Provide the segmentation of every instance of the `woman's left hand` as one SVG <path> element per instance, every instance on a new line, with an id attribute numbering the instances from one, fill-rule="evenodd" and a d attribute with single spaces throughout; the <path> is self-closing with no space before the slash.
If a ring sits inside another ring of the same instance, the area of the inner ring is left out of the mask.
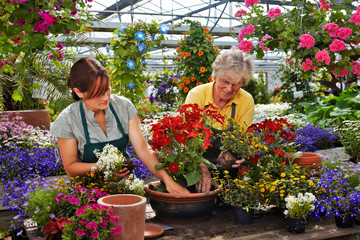
<path id="1" fill-rule="evenodd" d="M 123 168 L 117 172 L 112 175 L 119 177 L 120 178 L 126 178 L 130 175 L 130 171 L 125 167 Z"/>
<path id="2" fill-rule="evenodd" d="M 234 164 L 233 163 L 232 168 L 239 168 L 241 164 L 241 163 L 245 162 L 245 159 L 240 159 L 242 160 L 236 160 Z"/>

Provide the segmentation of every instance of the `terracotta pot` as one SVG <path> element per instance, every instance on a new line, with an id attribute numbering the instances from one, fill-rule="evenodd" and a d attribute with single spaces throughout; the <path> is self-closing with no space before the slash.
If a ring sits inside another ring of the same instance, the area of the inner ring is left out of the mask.
<path id="1" fill-rule="evenodd" d="M 33 110 L 24 110 L 8 111 L 4 111 L 0 112 L 0 115 L 3 117 L 8 116 L 10 122 L 11 121 L 17 117 L 21 117 L 21 120 L 25 122 L 26 124 L 31 125 L 35 127 L 39 127 L 44 130 L 46 129 L 50 129 L 50 121 L 49 110 L 45 109 L 37 109 Z"/>
<path id="2" fill-rule="evenodd" d="M 113 239 L 118 240 L 144 240 L 145 225 L 146 203 L 146 198 L 137 195 L 129 194 L 116 194 L 103 197 L 97 200 L 99 205 L 107 206 L 112 207 L 114 212 L 120 216 L 119 225 L 122 226 L 122 230 L 120 234 L 116 235 Z"/>
<path id="3" fill-rule="evenodd" d="M 173 194 L 154 191 L 160 183 L 159 181 L 147 184 L 144 189 L 150 199 L 150 204 L 155 213 L 157 219 L 167 222 L 180 223 L 197 221 L 209 218 L 211 216 L 215 201 L 220 189 L 217 189 L 209 192 L 203 193 L 179 194 Z"/>
<path id="4" fill-rule="evenodd" d="M 292 162 L 292 164 L 296 164 L 303 168 L 316 169 L 320 168 L 321 166 L 321 160 L 322 160 L 321 156 L 315 153 L 305 152 L 304 153 L 303 151 L 302 156 L 295 158 Z M 292 158 L 292 156 L 296 153 L 289 153 L 289 157 Z"/>

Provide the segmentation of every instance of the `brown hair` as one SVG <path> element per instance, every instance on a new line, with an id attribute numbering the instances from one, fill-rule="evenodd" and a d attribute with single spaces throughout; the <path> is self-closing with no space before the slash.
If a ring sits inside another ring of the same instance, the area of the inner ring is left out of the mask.
<path id="1" fill-rule="evenodd" d="M 67 85 L 70 89 L 77 88 L 82 92 L 88 92 L 86 99 L 89 99 L 104 95 L 109 88 L 110 80 L 108 72 L 102 64 L 98 60 L 88 57 L 79 59 L 71 68 L 70 75 L 68 78 Z M 72 98 L 77 101 L 81 98 L 72 90 Z"/>

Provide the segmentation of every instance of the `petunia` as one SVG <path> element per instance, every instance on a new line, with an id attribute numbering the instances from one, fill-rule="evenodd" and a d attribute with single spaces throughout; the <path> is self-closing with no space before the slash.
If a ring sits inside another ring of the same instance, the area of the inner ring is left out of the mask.
<path id="1" fill-rule="evenodd" d="M 130 59 L 131 60 L 127 60 L 127 65 L 130 69 L 134 69 L 135 67 L 135 62 L 134 61 Z"/>

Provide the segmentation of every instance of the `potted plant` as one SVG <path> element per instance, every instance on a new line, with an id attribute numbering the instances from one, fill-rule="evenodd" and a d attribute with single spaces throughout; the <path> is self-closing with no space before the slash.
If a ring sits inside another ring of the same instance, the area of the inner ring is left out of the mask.
<path id="1" fill-rule="evenodd" d="M 356 121 L 351 121 L 347 120 L 343 122 L 343 126 L 339 129 L 342 134 L 340 136 L 340 140 L 344 147 L 346 153 L 350 156 L 350 160 L 354 163 L 359 163 L 360 153 L 360 121 L 354 120 Z"/>
<path id="2" fill-rule="evenodd" d="M 221 191 L 219 195 L 223 202 L 224 203 L 233 207 L 233 211 L 234 217 L 236 223 L 245 224 L 251 224 L 253 221 L 254 210 L 259 209 L 260 205 L 260 196 L 259 185 L 257 184 L 246 174 L 237 178 L 231 178 L 228 171 L 225 169 L 223 177 L 219 178 L 219 172 L 215 172 L 214 180 L 218 186 Z"/>
<path id="3" fill-rule="evenodd" d="M 286 206 L 286 210 L 284 211 L 287 227 L 289 232 L 294 233 L 301 233 L 305 232 L 306 218 L 311 211 L 315 209 L 315 205 L 314 204 L 316 200 L 315 196 L 311 193 L 307 192 L 305 194 L 299 193 L 296 195 L 291 195 L 285 198 Z"/>
<path id="4" fill-rule="evenodd" d="M 157 151 L 160 163 L 156 165 L 156 169 L 166 169 L 170 175 L 176 182 L 194 192 L 194 187 L 196 183 L 200 181 L 201 173 L 200 162 L 215 169 L 215 166 L 201 156 L 210 145 L 212 134 L 207 121 L 216 121 L 223 122 L 224 118 L 219 113 L 213 106 L 207 108 L 201 109 L 195 104 L 185 104 L 178 111 L 178 115 L 174 116 L 165 116 L 160 122 L 153 124 L 151 129 L 152 137 L 150 140 L 150 144 L 153 150 Z M 165 193 L 165 185 L 159 182 L 157 185 L 151 184 L 145 187 L 145 191 L 149 195 L 151 204 L 158 218 L 163 219 L 181 220 L 201 219 L 209 216 L 217 194 L 220 190 L 218 189 L 205 193 L 196 193 L 180 195 Z M 181 204 L 173 204 L 177 202 Z"/>

